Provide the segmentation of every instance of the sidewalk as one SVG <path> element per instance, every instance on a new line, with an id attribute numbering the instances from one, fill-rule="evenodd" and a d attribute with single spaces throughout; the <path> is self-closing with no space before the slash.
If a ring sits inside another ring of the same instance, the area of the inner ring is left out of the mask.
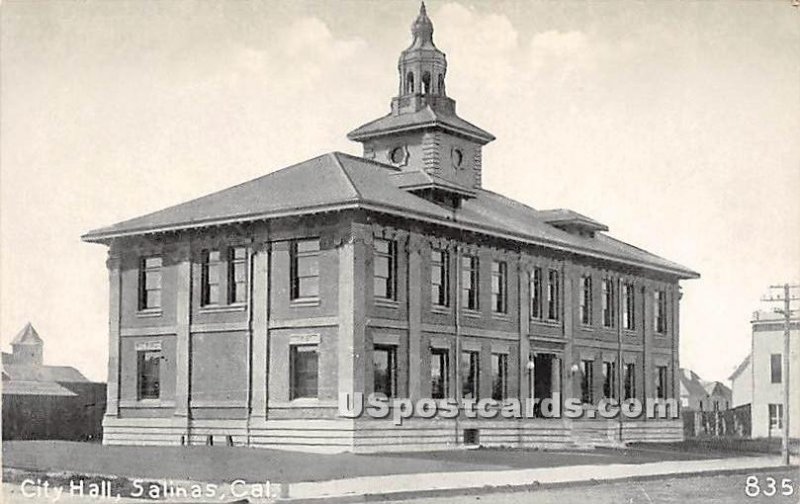
<path id="1" fill-rule="evenodd" d="M 529 489 L 547 485 L 578 484 L 590 482 L 645 478 L 664 476 L 683 476 L 743 471 L 783 467 L 779 456 L 765 456 L 702 460 L 653 462 L 633 465 L 625 464 L 566 466 L 519 470 L 453 472 L 364 477 L 320 482 L 304 482 L 287 484 L 283 489 L 283 497 L 293 501 L 358 501 L 369 495 L 378 494 L 386 498 L 427 495 L 445 491 L 461 493 L 470 490 L 486 490 L 491 487 L 500 490 Z"/>

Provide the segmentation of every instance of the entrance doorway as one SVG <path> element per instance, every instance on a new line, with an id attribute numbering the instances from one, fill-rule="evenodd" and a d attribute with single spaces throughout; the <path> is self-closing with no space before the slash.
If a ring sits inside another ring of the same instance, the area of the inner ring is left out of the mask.
<path id="1" fill-rule="evenodd" d="M 530 373 L 530 386 L 531 394 L 534 399 L 538 399 L 534 408 L 534 413 L 536 417 L 542 417 L 541 410 L 541 401 L 545 399 L 550 399 L 554 397 L 554 394 L 560 392 L 560 360 L 556 354 L 546 353 L 535 353 L 532 360 L 533 364 L 533 368 Z"/>

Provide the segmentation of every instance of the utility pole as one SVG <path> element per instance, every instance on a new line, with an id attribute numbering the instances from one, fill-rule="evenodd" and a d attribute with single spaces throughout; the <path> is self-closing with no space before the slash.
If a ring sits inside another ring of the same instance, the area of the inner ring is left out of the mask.
<path id="1" fill-rule="evenodd" d="M 790 342 L 791 320 L 792 313 L 791 302 L 800 300 L 800 296 L 791 294 L 793 289 L 799 289 L 800 285 L 797 284 L 791 285 L 787 283 L 783 285 L 770 285 L 770 296 L 762 298 L 762 301 L 769 302 L 783 302 L 783 308 L 775 308 L 774 311 L 784 315 L 784 329 L 782 378 L 783 388 L 783 416 L 782 459 L 784 465 L 789 465 L 789 438 L 790 406 L 789 402 L 790 394 L 790 377 L 789 373 L 790 361 Z M 773 291 L 777 291 L 777 295 L 773 295 Z"/>

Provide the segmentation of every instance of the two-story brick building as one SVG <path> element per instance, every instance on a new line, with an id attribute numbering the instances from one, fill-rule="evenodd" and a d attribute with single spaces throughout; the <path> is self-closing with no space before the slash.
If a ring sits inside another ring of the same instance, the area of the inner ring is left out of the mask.
<path id="1" fill-rule="evenodd" d="M 213 443 L 319 450 L 433 449 L 479 440 L 481 444 L 548 447 L 574 441 L 579 423 L 561 419 L 414 418 L 397 427 L 389 420 L 341 417 L 337 403 L 340 394 L 380 392 L 394 398 L 513 398 L 575 396 L 590 406 L 602 397 L 675 397 L 678 389 L 679 280 L 698 277 L 694 271 L 607 236 L 608 227 L 571 210 L 537 210 L 481 187 L 481 149 L 495 137 L 456 115 L 455 101 L 445 93 L 446 58 L 433 44 L 433 27 L 423 7 L 412 27 L 413 43 L 400 56 L 398 94 L 388 115 L 353 130 L 348 137 L 363 144 L 363 158 L 332 152 L 219 192 L 86 234 L 84 240 L 109 246 L 110 311 L 108 408 L 104 425 L 106 443 L 194 444 Z M 681 438 L 680 422 L 637 420 L 613 424 L 585 422 L 627 440 Z"/>

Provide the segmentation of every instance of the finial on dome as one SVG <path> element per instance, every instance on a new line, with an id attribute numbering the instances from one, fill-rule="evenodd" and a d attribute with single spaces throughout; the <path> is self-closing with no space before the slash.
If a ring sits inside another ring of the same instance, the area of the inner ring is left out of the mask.
<path id="1" fill-rule="evenodd" d="M 412 25 L 411 30 L 415 40 L 414 41 L 417 45 L 429 43 L 429 44 L 433 44 L 432 37 L 434 29 L 431 21 L 427 14 L 425 3 L 422 1 L 420 5 L 419 15 L 418 16 Z"/>

